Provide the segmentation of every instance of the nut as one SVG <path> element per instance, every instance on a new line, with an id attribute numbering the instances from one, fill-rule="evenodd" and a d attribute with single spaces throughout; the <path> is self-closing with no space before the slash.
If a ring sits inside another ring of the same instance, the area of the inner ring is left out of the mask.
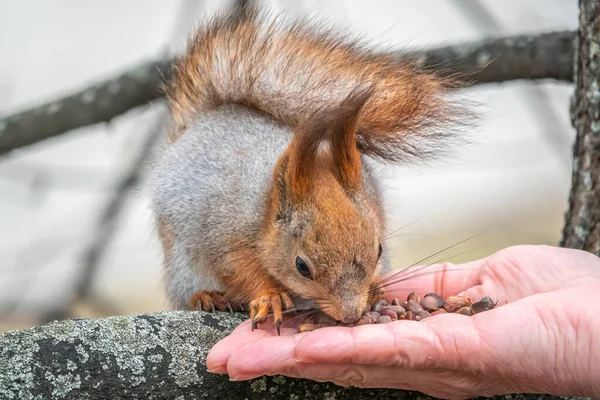
<path id="1" fill-rule="evenodd" d="M 372 316 L 368 314 L 364 314 L 354 325 L 356 326 L 372 324 L 376 322 L 375 321 L 372 317 Z"/>
<path id="2" fill-rule="evenodd" d="M 452 313 L 463 307 L 469 307 L 471 304 L 471 298 L 464 296 L 449 296 L 445 299 L 444 308 L 448 312 Z"/>
<path id="3" fill-rule="evenodd" d="M 462 307 L 456 311 L 455 312 L 455 313 L 469 316 L 473 315 L 473 313 L 470 307 L 466 306 L 468 307 Z"/>
<path id="4" fill-rule="evenodd" d="M 385 315 L 383 315 L 379 317 L 379 319 L 375 322 L 378 324 L 382 324 L 387 323 L 392 321 L 392 320 L 389 316 Z"/>
<path id="5" fill-rule="evenodd" d="M 421 303 L 422 299 L 420 292 L 411 292 L 407 297 L 407 302 L 411 300 L 413 300 L 417 302 L 417 303 Z"/>
<path id="6" fill-rule="evenodd" d="M 365 317 L 368 319 L 369 323 L 370 324 L 374 324 L 376 321 L 380 316 L 378 313 L 376 313 L 372 312 L 374 313 L 369 313 L 364 316 Z"/>
<path id="7" fill-rule="evenodd" d="M 383 315 L 389 316 L 391 320 L 397 320 L 398 318 L 398 313 L 391 307 L 399 307 L 397 306 L 385 306 L 387 307 L 383 307 L 380 311 L 380 313 L 383 317 Z"/>
<path id="8" fill-rule="evenodd" d="M 414 300 L 410 300 L 407 303 L 407 305 L 406 309 L 413 312 L 416 312 L 424 310 L 423 308 L 419 303 Z"/>
<path id="9" fill-rule="evenodd" d="M 399 299 L 394 299 L 391 304 L 395 306 L 400 306 L 406 309 L 407 302 L 405 302 Z"/>
<path id="10" fill-rule="evenodd" d="M 388 303 L 384 300 L 376 300 L 378 301 L 374 302 L 371 308 L 372 312 L 373 311 L 379 312 L 383 307 L 388 305 Z"/>
<path id="11" fill-rule="evenodd" d="M 383 308 L 388 308 L 394 310 L 397 314 L 401 314 L 406 312 L 406 310 L 401 306 L 394 305 L 390 305 Z"/>
<path id="12" fill-rule="evenodd" d="M 443 308 L 444 304 L 444 300 L 438 295 L 435 293 L 429 293 L 427 294 L 426 294 L 421 302 L 421 304 L 426 311 L 432 312 L 436 311 L 439 309 Z"/>
<path id="13" fill-rule="evenodd" d="M 497 302 L 495 304 L 493 301 L 490 297 L 486 296 L 485 296 L 477 302 L 473 303 L 471 307 L 473 314 L 475 314 L 492 309 L 496 306 Z"/>
<path id="14" fill-rule="evenodd" d="M 358 321 L 346 324 L 340 323 L 323 312 L 309 322 L 299 325 L 298 332 L 306 332 L 329 326 L 356 326 L 372 324 L 382 324 L 398 320 L 406 320 L 419 321 L 437 315 L 449 313 L 455 313 L 470 316 L 493 308 L 498 304 L 489 297 L 484 295 L 478 302 L 473 303 L 468 296 L 449 296 L 444 300 L 436 293 L 430 292 L 421 298 L 419 292 L 413 292 L 408 296 L 407 303 L 395 298 L 390 305 L 384 300 L 377 300 L 371 305 L 367 305 Z"/>
<path id="15" fill-rule="evenodd" d="M 399 319 L 404 320 L 414 320 L 415 314 L 411 311 L 407 311 L 399 316 Z"/>

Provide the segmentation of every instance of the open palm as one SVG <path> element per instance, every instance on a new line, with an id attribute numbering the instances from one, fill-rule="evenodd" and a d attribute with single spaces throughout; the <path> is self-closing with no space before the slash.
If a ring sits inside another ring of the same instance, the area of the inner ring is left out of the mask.
<path id="1" fill-rule="evenodd" d="M 279 337 L 267 324 L 263 329 L 252 332 L 247 321 L 212 349 L 207 358 L 208 369 L 216 373 L 226 373 L 234 380 L 252 379 L 259 376 L 276 374 L 331 382 L 346 386 L 399 388 L 420 391 L 440 398 L 462 398 L 520 392 L 549 393 L 559 395 L 600 395 L 600 347 L 593 341 L 600 336 L 600 323 L 595 317 L 595 304 L 600 303 L 600 258 L 586 252 L 545 246 L 517 246 L 499 252 L 487 258 L 459 266 L 445 264 L 436 267 L 447 272 L 423 276 L 411 281 L 409 285 L 445 296 L 462 293 L 476 300 L 487 295 L 498 301 L 498 306 L 492 310 L 470 317 L 457 314 L 441 314 L 419 321 L 396 321 L 386 324 L 351 327 L 330 327 L 299 334 L 292 328 L 284 329 Z M 387 298 L 402 297 L 403 288 L 398 284 L 387 288 Z"/>

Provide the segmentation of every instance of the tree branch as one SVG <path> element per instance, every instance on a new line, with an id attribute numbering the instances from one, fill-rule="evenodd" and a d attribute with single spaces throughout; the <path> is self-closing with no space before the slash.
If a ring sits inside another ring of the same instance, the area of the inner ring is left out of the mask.
<path id="1" fill-rule="evenodd" d="M 280 377 L 264 377 L 246 382 L 230 382 L 226 376 L 206 372 L 206 354 L 216 342 L 227 335 L 247 317 L 241 313 L 172 312 L 98 319 L 81 319 L 61 321 L 21 331 L 14 331 L 0 335 L 0 399 L 61 398 L 148 399 L 276 399 L 324 398 L 381 399 L 428 399 L 419 393 L 379 389 L 375 390 L 339 387 L 332 384 Z M 557 399 L 551 395 L 496 396 L 497 399 Z"/>
<path id="2" fill-rule="evenodd" d="M 144 105 L 163 96 L 160 87 L 164 75 L 168 77 L 170 69 L 170 60 L 159 60 L 142 64 L 120 75 L 90 86 L 78 92 L 25 111 L 0 119 L 0 154 L 44 140 L 81 127 L 108 121 L 134 108 Z"/>
<path id="3" fill-rule="evenodd" d="M 162 80 L 170 75 L 170 60 L 158 60 L 143 64 L 123 74 L 88 87 L 79 92 L 25 111 L 0 119 L 0 154 L 38 142 L 87 125 L 106 122 L 130 110 L 163 96 L 160 87 Z M 572 64 L 574 32 L 555 32 L 538 35 L 523 35 L 490 39 L 418 52 L 398 52 L 398 58 L 416 60 L 421 67 L 447 75 L 457 76 L 471 84 L 495 83 L 521 79 L 548 79 L 572 82 L 573 68 Z"/>
<path id="4" fill-rule="evenodd" d="M 419 66 L 442 75 L 446 75 L 461 79 L 470 85 L 503 82 L 522 79 L 531 80 L 549 79 L 569 82 L 573 82 L 573 67 L 572 62 L 574 54 L 573 43 L 575 32 L 565 31 L 548 33 L 537 35 L 522 35 L 488 39 L 434 49 L 422 52 L 399 53 L 399 59 L 416 59 Z"/>

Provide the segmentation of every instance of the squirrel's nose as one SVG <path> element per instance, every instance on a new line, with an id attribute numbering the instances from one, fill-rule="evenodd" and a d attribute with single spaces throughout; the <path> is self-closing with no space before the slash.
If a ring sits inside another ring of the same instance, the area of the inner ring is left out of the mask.
<path id="1" fill-rule="evenodd" d="M 360 311 L 349 315 L 344 315 L 342 318 L 341 322 L 345 324 L 352 324 L 359 320 L 361 316 L 361 315 Z"/>
<path id="2" fill-rule="evenodd" d="M 365 308 L 367 300 L 366 301 L 366 296 L 364 296 L 354 288 L 350 288 L 341 286 L 338 293 L 339 293 L 336 297 L 335 306 L 336 316 L 339 321 L 345 324 L 352 324 L 359 320 Z"/>
<path id="3" fill-rule="evenodd" d="M 341 311 L 340 315 L 340 319 L 342 323 L 347 324 L 351 324 L 359 320 L 362 314 L 363 308 L 365 307 L 344 307 Z"/>

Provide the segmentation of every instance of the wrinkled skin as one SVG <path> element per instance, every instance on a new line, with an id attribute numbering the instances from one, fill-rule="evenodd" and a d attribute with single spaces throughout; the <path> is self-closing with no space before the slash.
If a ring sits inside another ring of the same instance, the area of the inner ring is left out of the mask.
<path id="1" fill-rule="evenodd" d="M 440 264 L 448 272 L 421 277 L 403 284 L 424 293 L 432 291 L 442 295 L 465 294 L 475 301 L 486 295 L 499 302 L 496 308 L 471 317 L 454 314 L 442 314 L 420 321 L 395 321 L 387 324 L 352 327 L 328 327 L 305 333 L 296 333 L 294 327 L 285 327 L 280 338 L 268 324 L 261 330 L 250 331 L 249 322 L 242 323 L 232 334 L 216 344 L 208 355 L 207 368 L 214 373 L 228 374 L 232 380 L 246 380 L 265 375 L 281 375 L 330 382 L 340 385 L 376 388 L 395 388 L 419 391 L 436 397 L 454 399 L 515 393 L 542 393 L 560 395 L 600 396 L 600 318 L 597 311 L 600 306 L 600 258 L 586 252 L 546 246 L 516 246 L 501 251 L 487 258 L 462 265 Z M 387 299 L 406 296 L 399 286 L 388 287 Z"/>

